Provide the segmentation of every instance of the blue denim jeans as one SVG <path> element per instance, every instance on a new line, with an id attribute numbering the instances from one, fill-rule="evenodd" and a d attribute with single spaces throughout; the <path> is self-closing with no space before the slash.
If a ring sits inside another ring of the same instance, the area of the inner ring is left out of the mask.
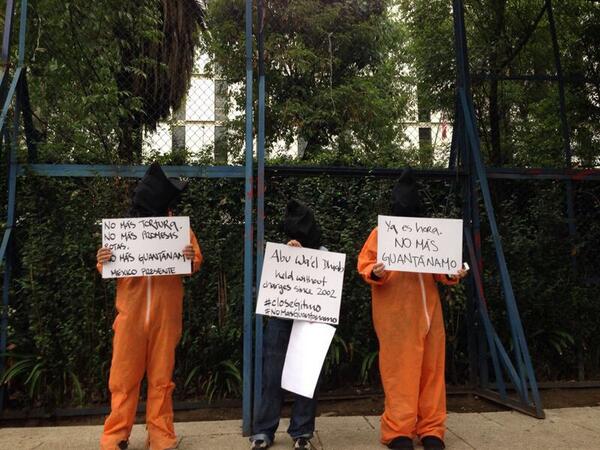
<path id="1" fill-rule="evenodd" d="M 254 434 L 251 438 L 252 441 L 260 439 L 269 444 L 273 442 L 275 434 L 279 424 L 281 411 L 285 391 L 281 387 L 282 372 L 293 321 L 275 318 L 269 318 L 263 337 L 263 364 L 262 397 L 253 422 L 253 428 Z M 315 418 L 317 402 L 316 395 L 311 399 L 296 394 L 292 394 L 294 398 L 290 424 L 287 432 L 294 440 L 303 437 L 309 439 L 313 437 L 315 426 Z"/>

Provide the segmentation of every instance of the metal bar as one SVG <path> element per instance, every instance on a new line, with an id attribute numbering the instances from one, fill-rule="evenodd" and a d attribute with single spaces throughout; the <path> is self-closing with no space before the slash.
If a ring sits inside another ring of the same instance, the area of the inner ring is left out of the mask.
<path id="1" fill-rule="evenodd" d="M 454 108 L 454 120 L 452 136 L 451 141 L 450 151 L 448 165 L 448 169 L 452 170 L 458 168 L 459 153 L 463 147 L 459 144 L 458 135 L 461 129 L 458 125 L 457 127 L 460 117 L 457 99 L 455 99 Z M 454 132 L 458 130 L 458 133 Z"/>
<path id="2" fill-rule="evenodd" d="M 467 317 L 467 341 L 469 361 L 469 382 L 471 386 L 475 386 L 477 382 L 477 369 L 479 366 L 479 360 L 478 355 L 486 353 L 483 351 L 478 351 L 478 324 L 476 320 L 476 311 L 475 288 L 472 276 L 466 280 L 467 296 L 467 309 L 466 313 Z M 454 148 L 454 158 L 451 153 L 449 163 L 450 167 L 458 169 L 460 163 L 464 167 L 469 167 L 469 155 L 465 148 L 464 128 L 461 124 L 462 117 L 455 109 L 455 130 L 462 130 L 452 134 L 452 145 Z M 463 224 L 465 224 L 465 233 L 469 233 L 472 219 L 472 202 L 471 183 L 468 181 L 462 184 L 462 208 Z"/>
<path id="3" fill-rule="evenodd" d="M 10 282 L 12 273 L 12 265 L 10 256 L 7 255 L 6 261 L 4 267 L 2 301 L 2 308 L 0 328 L 1 328 L 0 335 L 0 374 L 4 374 L 6 361 L 8 318 L 8 313 L 10 289 Z M 4 400 L 7 387 L 5 384 L 0 387 L 0 411 L 4 409 Z"/>
<path id="4" fill-rule="evenodd" d="M 245 220 L 244 251 L 244 279 L 243 356 L 243 397 L 242 414 L 243 418 L 242 429 L 244 435 L 249 436 L 252 431 L 252 407 L 253 329 L 252 325 L 253 311 L 253 228 L 252 224 L 253 206 L 253 79 L 253 48 L 252 25 L 253 20 L 252 9 L 252 0 L 246 0 L 245 9 L 245 29 L 246 89 L 245 146 Z"/>
<path id="5" fill-rule="evenodd" d="M 5 68 L 4 67 L 0 67 L 0 86 L 3 87 L 8 78 L 9 71 Z"/>
<path id="6" fill-rule="evenodd" d="M 506 388 L 500 366 L 496 349 L 496 345 L 494 341 L 494 332 L 487 309 L 487 306 L 483 292 L 483 286 L 478 264 L 476 258 L 475 247 L 469 231 L 471 230 L 465 229 L 465 241 L 467 245 L 472 266 L 472 274 L 476 287 L 476 297 L 478 300 L 478 310 L 483 323 L 493 367 L 499 391 L 502 398 L 506 398 Z"/>
<path id="7" fill-rule="evenodd" d="M 509 75 L 497 75 L 489 73 L 478 73 L 472 75 L 473 81 L 488 81 L 492 80 L 503 81 L 528 81 L 551 82 L 559 81 L 559 77 L 556 75 L 529 75 L 525 74 Z M 572 74 L 573 75 L 563 76 L 563 81 L 571 83 L 598 83 L 597 79 L 587 78 L 582 75 Z"/>
<path id="8" fill-rule="evenodd" d="M 111 165 L 58 164 L 18 164 L 18 176 L 22 176 L 30 172 L 36 175 L 58 177 L 118 177 L 141 178 L 147 169 L 144 165 L 125 166 Z M 600 169 L 572 169 L 522 168 L 487 168 L 487 179 L 524 180 L 562 180 L 571 179 L 575 181 L 600 181 Z M 402 169 L 318 166 L 286 166 L 273 165 L 265 167 L 265 175 L 270 177 L 315 176 L 353 176 L 396 177 L 401 174 Z M 245 173 L 244 166 L 163 166 L 168 176 L 195 178 L 243 178 Z M 467 173 L 463 170 L 449 169 L 413 169 L 416 175 L 421 178 L 444 179 L 454 179 L 458 177 L 466 177 Z"/>
<path id="9" fill-rule="evenodd" d="M 585 181 L 600 181 L 600 169 L 568 169 L 546 168 L 487 168 L 487 178 L 492 179 L 534 180 L 562 180 Z"/>
<path id="10" fill-rule="evenodd" d="M 15 102 L 13 113 L 13 132 L 12 139 L 8 139 L 10 147 L 8 166 L 8 198 L 6 223 L 7 231 L 13 229 L 15 224 L 16 196 L 16 184 L 17 176 L 16 172 L 18 141 L 19 122 L 20 110 L 19 103 Z M 8 234 L 6 246 L 3 284 L 2 305 L 2 309 L 0 329 L 0 373 L 4 373 L 7 343 L 8 315 L 9 298 L 13 256 L 11 250 L 13 244 Z M 3 386 L 0 390 L 0 409 L 2 409 L 4 404 L 4 396 L 5 390 Z M 8 138 L 10 134 L 7 129 L 5 134 Z"/>
<path id="11" fill-rule="evenodd" d="M 1 245 L 0 246 L 0 264 L 1 264 L 5 257 L 8 246 L 11 236 L 12 230 L 12 226 L 10 227 L 7 226 L 4 232 L 4 234 Z"/>
<path id="12" fill-rule="evenodd" d="M 324 166 L 306 166 L 302 165 L 294 166 L 269 165 L 265 167 L 266 176 L 319 176 L 323 175 L 330 176 L 366 176 L 389 177 L 397 177 L 401 174 L 403 169 L 374 168 L 364 167 L 346 167 Z M 439 169 L 434 169 L 416 170 L 413 171 L 420 177 L 441 178 L 453 178 L 457 176 L 457 170 Z M 464 173 L 459 172 L 459 174 L 464 175 Z"/>
<path id="13" fill-rule="evenodd" d="M 7 94 L 5 98 L 1 113 L 0 114 L 0 129 L 4 128 L 4 123 L 6 119 L 9 109 L 15 93 L 20 77 L 22 71 L 22 67 L 18 67 L 15 72 L 14 76 L 12 80 Z"/>
<path id="14" fill-rule="evenodd" d="M 587 169 L 534 168 L 492 168 L 485 168 L 488 179 L 529 180 L 562 180 L 571 179 L 575 181 L 600 181 L 600 169 L 593 168 Z M 386 168 L 318 166 L 306 166 L 302 165 L 294 166 L 268 165 L 264 169 L 267 176 L 319 176 L 323 175 L 330 176 L 363 176 L 386 177 L 397 177 L 402 173 L 402 169 L 392 169 Z M 463 169 L 413 169 L 414 173 L 419 177 L 425 178 L 444 179 L 468 176 L 468 172 Z"/>
<path id="15" fill-rule="evenodd" d="M 542 409 L 541 413 L 533 406 L 524 405 L 510 398 L 510 397 L 505 400 L 501 399 L 499 395 L 494 391 L 487 389 L 475 389 L 474 394 L 491 401 L 502 405 L 507 406 L 515 410 L 539 419 L 545 419 L 545 414 Z"/>
<path id="16" fill-rule="evenodd" d="M 478 177 L 490 227 L 501 277 L 502 285 L 508 312 L 509 327 L 513 341 L 513 350 L 518 371 L 522 383 L 526 384 L 526 371 L 523 364 L 522 351 L 522 342 L 520 338 L 519 331 L 520 319 L 513 293 L 512 286 L 505 259 L 496 220 L 484 166 L 481 156 L 479 145 L 480 140 L 476 126 L 472 106 L 470 102 L 467 98 L 464 91 L 461 87 L 459 91 L 465 119 L 465 124 L 475 171 Z M 527 391 L 525 388 L 522 392 L 524 395 L 523 402 L 529 403 Z"/>
<path id="17" fill-rule="evenodd" d="M 23 176 L 29 173 L 42 176 L 59 177 L 109 177 L 142 178 L 148 167 L 144 165 L 121 166 L 117 165 L 96 165 L 74 164 L 18 164 L 18 175 Z M 244 166 L 162 166 L 167 176 L 172 177 L 203 178 L 243 178 L 245 174 Z"/>
<path id="18" fill-rule="evenodd" d="M 459 89 L 459 93 L 466 125 L 467 134 L 470 141 L 473 159 L 476 167 L 480 186 L 487 214 L 492 237 L 496 251 L 496 255 L 500 272 L 508 313 L 509 323 L 513 337 L 513 346 L 520 348 L 517 352 L 517 362 L 522 381 L 527 382 L 522 371 L 526 372 L 531 388 L 534 403 L 538 411 L 538 415 L 543 415 L 540 397 L 531 360 L 513 290 L 496 221 L 487 179 L 479 147 L 479 138 L 477 134 L 472 107 L 463 89 Z M 524 364 L 524 370 L 520 367 Z M 523 400 L 528 401 L 527 397 Z"/>
<path id="19" fill-rule="evenodd" d="M 519 379 L 518 375 L 510 358 L 498 336 L 496 332 L 494 331 L 493 339 L 501 359 L 512 382 L 514 389 L 518 392 L 519 396 L 523 398 L 524 396 L 522 391 L 527 387 L 523 386 Z M 504 384 L 504 390 L 506 387 Z"/>
<path id="20" fill-rule="evenodd" d="M 455 37 L 455 50 L 457 61 L 457 88 L 463 88 L 470 94 L 470 88 L 471 84 L 470 73 L 468 69 L 468 50 L 464 24 L 464 5 L 462 0 L 453 0 L 453 18 Z"/>
<path id="21" fill-rule="evenodd" d="M 4 27 L 2 45 L 2 64 L 7 70 L 8 66 L 10 57 L 10 41 L 12 28 L 12 24 L 14 9 L 14 0 L 7 0 L 5 11 L 4 20 Z"/>
<path id="22" fill-rule="evenodd" d="M 19 29 L 18 59 L 18 65 L 19 67 L 24 64 L 25 54 L 26 28 L 27 30 L 27 20 L 28 0 L 21 0 L 20 20 Z"/>
<path id="23" fill-rule="evenodd" d="M 477 310 L 475 289 L 473 278 L 469 277 L 466 281 L 467 293 L 467 338 L 469 362 L 469 385 L 475 386 L 478 380 L 487 380 L 487 370 L 484 370 L 484 365 L 487 365 L 487 360 L 483 356 L 487 353 L 484 348 L 485 339 L 478 339 L 481 329 L 476 319 Z M 454 112 L 454 130 L 452 137 L 451 150 L 449 160 L 449 169 L 454 169 L 457 173 L 455 177 L 459 178 L 459 167 L 463 167 L 469 175 L 471 171 L 469 153 L 466 149 L 464 127 L 462 123 L 464 119 L 460 113 L 458 99 L 455 97 Z M 462 215 L 466 233 L 470 232 L 473 213 L 473 202 L 472 185 L 469 181 L 470 177 L 462 185 Z M 478 378 L 478 367 L 480 375 Z"/>
<path id="24" fill-rule="evenodd" d="M 264 255 L 264 236 L 265 170 L 265 77 L 264 54 L 264 35 L 265 13 L 264 0 L 258 0 L 258 74 L 259 78 L 258 85 L 258 125 L 257 148 L 257 201 L 256 222 L 257 226 L 256 233 L 256 285 L 259 289 Z M 255 356 L 254 379 L 254 413 L 256 416 L 262 397 L 263 324 L 262 315 L 255 315 Z"/>
<path id="25" fill-rule="evenodd" d="M 547 11 L 553 50 L 555 65 L 558 79 L 559 101 L 561 124 L 561 128 L 565 160 L 565 165 L 569 170 L 572 165 L 572 153 L 570 137 L 570 132 L 566 109 L 565 85 L 559 48 L 553 9 L 551 0 L 545 1 Z M 572 243 L 575 238 L 577 233 L 575 221 L 573 186 L 571 180 L 566 180 L 566 187 L 567 219 L 569 233 Z M 577 270 L 577 266 L 576 251 L 571 251 L 570 254 L 572 269 L 575 274 Z"/>
<path id="26" fill-rule="evenodd" d="M 572 155 L 570 139 L 570 134 L 566 110 L 566 104 L 564 80 L 555 23 L 551 0 L 545 0 L 546 9 L 548 14 L 548 18 L 554 56 L 555 68 L 556 66 L 559 94 L 559 101 L 561 124 L 561 130 L 563 139 L 563 143 L 565 155 L 565 164 L 567 168 L 571 168 L 571 159 Z"/>

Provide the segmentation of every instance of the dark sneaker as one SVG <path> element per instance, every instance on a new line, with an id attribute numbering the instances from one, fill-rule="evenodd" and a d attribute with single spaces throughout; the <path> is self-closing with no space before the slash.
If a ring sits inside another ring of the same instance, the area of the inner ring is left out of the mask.
<path id="1" fill-rule="evenodd" d="M 119 449 L 122 450 L 126 450 L 128 448 L 128 444 L 129 444 L 128 440 L 125 440 L 121 441 L 117 444 Z"/>
<path id="2" fill-rule="evenodd" d="M 387 444 L 388 448 L 393 449 L 409 450 L 413 450 L 414 449 L 413 440 L 410 438 L 405 436 L 401 436 L 394 439 L 389 443 Z"/>
<path id="3" fill-rule="evenodd" d="M 259 440 L 256 440 L 252 441 L 250 449 L 265 449 L 269 447 L 271 445 L 267 444 L 264 440 L 257 439 Z"/>
<path id="4" fill-rule="evenodd" d="M 294 441 L 294 449 L 306 450 L 310 450 L 314 449 L 309 439 L 303 438 L 299 438 Z"/>
<path id="5" fill-rule="evenodd" d="M 441 450 L 445 448 L 445 445 L 443 441 L 439 438 L 435 436 L 425 436 L 421 438 L 421 442 L 425 450 Z"/>

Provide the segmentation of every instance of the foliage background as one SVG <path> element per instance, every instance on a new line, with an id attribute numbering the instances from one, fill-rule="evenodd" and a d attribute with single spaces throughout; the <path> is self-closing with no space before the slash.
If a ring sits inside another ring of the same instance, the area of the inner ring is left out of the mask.
<path id="1" fill-rule="evenodd" d="M 302 160 L 270 158 L 269 163 L 431 167 L 437 163 L 402 143 L 402 121 L 413 112 L 407 94 L 417 83 L 420 104 L 452 115 L 454 78 L 451 17 L 446 1 L 368 2 L 303 0 L 296 2 L 268 1 L 269 12 L 278 14 L 268 29 L 269 142 L 299 133 L 310 142 Z M 106 401 L 112 334 L 114 283 L 103 281 L 95 270 L 95 252 L 100 242 L 99 219 L 125 213 L 133 180 L 48 178 L 28 174 L 19 178 L 14 279 L 9 313 L 8 402 L 13 409 L 39 405 L 49 408 Z M 39 0 L 31 2 L 28 77 L 40 162 L 109 163 L 158 160 L 166 164 L 183 164 L 191 159 L 185 151 L 164 155 L 140 155 L 138 138 L 152 127 L 158 116 L 145 90 L 121 81 L 124 73 L 143 78 L 159 73 L 170 80 L 169 65 L 151 53 L 137 59 L 123 59 L 124 51 L 164 42 L 164 19 L 157 6 L 182 7 L 174 2 L 101 1 L 88 4 Z M 575 181 L 577 241 L 568 240 L 563 183 L 551 181 L 495 181 L 491 182 L 497 215 L 519 307 L 538 377 L 542 380 L 594 379 L 600 377 L 600 305 L 597 301 L 600 229 L 600 183 Z M 190 216 L 207 261 L 200 273 L 186 280 L 184 331 L 176 363 L 176 396 L 181 399 L 240 396 L 243 242 L 243 185 L 241 180 L 194 178 L 177 211 Z M 327 248 L 348 254 L 341 323 L 327 362 L 324 389 L 377 386 L 376 341 L 371 325 L 369 288 L 356 276 L 356 257 L 379 212 L 387 212 L 392 179 L 369 177 L 271 177 L 266 181 L 266 239 L 283 241 L 278 225 L 287 199 L 293 195 L 312 206 L 321 223 Z M 563 166 L 555 84 L 477 82 L 474 91 L 486 161 L 494 165 Z M 569 84 L 568 103 L 576 163 L 585 168 L 598 166 L 598 83 L 593 69 L 598 63 L 598 7 L 592 2 L 569 0 L 556 5 L 564 64 L 569 73 L 588 77 L 592 81 Z M 545 23 L 516 60 L 504 68 L 501 63 L 515 47 L 516 38 L 507 45 L 501 37 L 520 36 L 537 12 L 531 2 L 493 1 L 467 3 L 473 72 L 551 73 L 551 51 Z M 244 75 L 239 1 L 213 0 L 205 12 L 210 35 L 195 35 L 193 24 L 182 25 L 203 49 L 211 51 L 215 68 L 220 67 L 233 87 Z M 442 291 L 448 339 L 447 380 L 464 385 L 467 378 L 465 291 L 461 287 Z M 494 258 L 485 219 L 482 224 L 486 291 L 494 321 L 503 340 L 510 344 Z M 460 217 L 460 187 L 452 181 L 419 180 L 431 215 Z M 240 136 L 239 116 L 228 125 L 233 160 Z M 416 69 L 412 74 L 393 72 L 408 62 Z M 326 37 L 331 33 L 337 56 L 332 60 Z M 284 63 L 293 68 L 292 77 L 277 72 Z M 575 248 L 578 270 L 571 270 L 570 255 Z M 390 16 L 390 7 L 401 10 L 401 21 Z M 232 88 L 231 111 L 241 99 Z M 6 156 L 0 174 L 5 186 Z M 349 21 L 331 20 L 343 12 Z M 295 29 L 283 26 L 293 16 Z M 213 162 L 209 152 L 200 162 Z M 332 66 L 336 76 L 328 80 Z"/>

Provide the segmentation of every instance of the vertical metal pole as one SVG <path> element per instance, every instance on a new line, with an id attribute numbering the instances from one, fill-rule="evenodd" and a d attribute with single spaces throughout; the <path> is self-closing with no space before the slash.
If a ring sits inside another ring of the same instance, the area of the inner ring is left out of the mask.
<path id="1" fill-rule="evenodd" d="M 572 165 L 572 155 L 570 137 L 570 132 L 566 109 L 566 105 L 565 84 L 561 61 L 556 29 L 554 14 L 551 0 L 546 0 L 546 7 L 551 35 L 556 72 L 557 72 L 559 93 L 559 102 L 561 122 L 561 128 L 566 169 L 570 169 Z M 569 235 L 573 241 L 576 235 L 576 230 L 574 204 L 573 183 L 571 179 L 566 180 L 566 190 L 567 212 Z M 573 270 L 576 271 L 577 266 L 575 252 L 571 252 L 571 262 Z"/>
<path id="2" fill-rule="evenodd" d="M 14 12 L 14 0 L 7 0 L 6 5 L 4 19 L 4 27 L 3 31 L 0 67 L 0 104 L 4 104 L 7 94 L 7 90 L 9 74 L 10 52 L 10 45 L 12 28 L 12 24 Z"/>
<path id="3" fill-rule="evenodd" d="M 6 71 L 10 57 L 10 44 L 12 25 L 13 16 L 14 10 L 14 0 L 7 0 L 6 5 L 4 19 L 5 17 L 2 45 L 2 53 L 1 57 L 3 66 Z"/>
<path id="4" fill-rule="evenodd" d="M 463 217 L 466 233 L 473 233 L 474 219 L 479 223 L 479 219 L 475 210 L 478 201 L 475 186 L 474 174 L 464 124 L 464 117 L 457 94 L 455 102 L 455 126 L 453 130 L 453 146 L 457 147 L 451 162 L 455 162 L 455 158 L 460 157 L 462 166 L 467 172 L 467 179 L 463 187 Z M 468 301 L 467 314 L 468 322 L 469 380 L 473 385 L 476 381 L 476 368 L 479 367 L 480 382 L 487 383 L 487 361 L 482 333 L 476 326 L 476 296 L 474 283 L 471 276 L 468 281 Z M 454 32 L 455 38 L 455 48 L 457 64 L 457 88 L 469 89 L 470 84 L 468 71 L 466 67 L 468 59 L 462 12 L 462 2 L 454 0 L 453 5 Z M 477 263 L 471 260 L 472 264 Z"/>
<path id="5" fill-rule="evenodd" d="M 0 328 L 0 374 L 4 374 L 5 366 L 5 357 L 7 346 L 8 312 L 12 266 L 14 247 L 11 235 L 14 229 L 15 220 L 16 200 L 17 158 L 20 105 L 19 101 L 15 101 L 13 113 L 13 135 L 11 140 L 7 130 L 0 134 L 5 136 L 6 144 L 9 148 L 8 173 L 8 196 L 6 230 L 8 240 L 5 252 L 5 262 L 3 279 L 2 310 Z M 8 0 L 5 12 L 5 23 L 2 46 L 2 61 L 5 71 L 2 81 L 7 80 L 10 53 L 10 42 L 14 4 L 13 0 Z M 22 0 L 21 5 L 19 43 L 19 64 L 22 65 L 24 58 L 24 54 L 27 8 L 27 0 Z M 3 386 L 0 390 L 0 410 L 3 409 L 5 390 Z M 2 92 L 1 98 L 3 103 L 7 96 L 6 92 Z M 2 90 L 6 89 L 7 83 L 2 83 Z M 16 76 L 21 75 L 18 70 Z"/>
<path id="6" fill-rule="evenodd" d="M 259 289 L 264 253 L 264 203 L 265 185 L 264 181 L 265 163 L 265 77 L 264 54 L 264 33 L 265 13 L 264 0 L 258 0 L 257 4 L 258 10 L 258 124 L 257 151 L 257 215 L 256 220 L 257 226 L 256 271 L 256 285 Z M 263 325 L 262 315 L 256 315 L 255 322 L 255 357 L 254 380 L 254 414 L 256 415 L 261 401 L 262 391 Z"/>
<path id="7" fill-rule="evenodd" d="M 19 34 L 18 57 L 18 65 L 21 66 L 24 64 L 25 52 L 25 42 L 26 34 L 27 18 L 28 0 L 21 0 L 20 15 Z"/>
<path id="8" fill-rule="evenodd" d="M 7 144 L 10 145 L 8 176 L 8 198 L 6 232 L 10 232 L 11 234 L 6 251 L 3 284 L 2 307 L 0 341 L 0 374 L 4 373 L 5 365 L 5 355 L 7 346 L 8 313 L 13 254 L 14 248 L 12 232 L 14 232 L 16 201 L 17 159 L 18 138 L 20 109 L 19 102 L 14 101 L 14 110 L 12 138 L 9 138 L 9 131 L 6 132 L 7 140 Z M 0 388 L 0 409 L 2 409 L 4 404 L 4 387 Z"/>
<path id="9" fill-rule="evenodd" d="M 252 23 L 253 19 L 252 10 L 252 0 L 246 0 L 245 17 L 245 32 L 246 76 L 245 161 L 245 223 L 244 246 L 244 331 L 243 354 L 243 433 L 246 437 L 251 434 L 252 426 L 252 375 L 253 325 L 253 232 L 252 220 L 253 200 L 253 54 Z"/>
<path id="10" fill-rule="evenodd" d="M 467 278 L 467 292 L 468 296 L 467 313 L 467 339 L 469 359 L 469 382 L 474 387 L 477 382 L 478 367 L 480 375 L 479 379 L 483 381 L 487 381 L 487 371 L 483 370 L 483 365 L 487 363 L 485 348 L 478 347 L 478 333 L 481 338 L 477 324 L 477 306 L 475 286 L 473 277 Z M 466 144 L 464 137 L 464 127 L 462 119 L 456 122 L 461 128 L 460 136 L 457 137 L 457 142 L 460 144 L 462 165 L 468 172 L 468 178 L 464 181 L 463 188 L 463 218 L 465 237 L 465 243 L 467 238 L 472 239 L 473 227 L 473 202 L 476 198 L 472 191 L 473 187 L 470 159 Z M 471 264 L 478 265 L 477 261 L 471 260 Z"/>

